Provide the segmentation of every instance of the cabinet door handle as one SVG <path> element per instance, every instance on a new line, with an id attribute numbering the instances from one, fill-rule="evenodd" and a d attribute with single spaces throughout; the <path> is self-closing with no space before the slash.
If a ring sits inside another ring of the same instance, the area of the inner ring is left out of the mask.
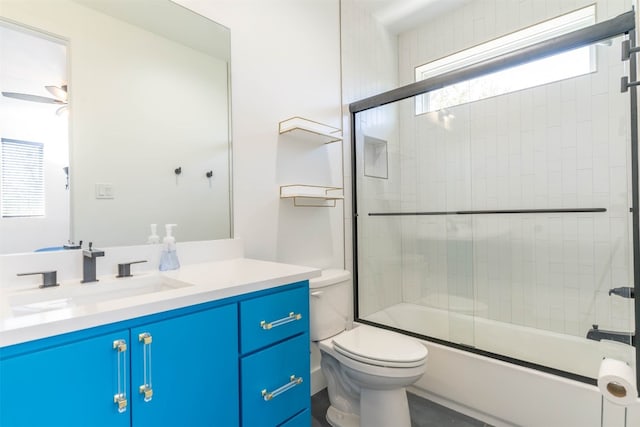
<path id="1" fill-rule="evenodd" d="M 265 401 L 269 401 L 281 394 L 289 390 L 302 383 L 303 381 L 302 377 L 297 377 L 294 375 L 290 375 L 290 381 L 286 384 L 282 386 L 271 392 L 269 392 L 265 389 L 262 390 L 261 394 L 264 400 Z"/>
<path id="2" fill-rule="evenodd" d="M 269 330 L 273 328 L 295 321 L 302 319 L 302 314 L 298 313 L 290 312 L 288 316 L 271 322 L 267 322 L 263 319 L 260 323 L 260 327 L 264 330 Z"/>
<path id="3" fill-rule="evenodd" d="M 127 347 L 126 340 L 122 339 L 120 339 L 113 341 L 112 348 L 116 351 L 117 363 L 117 392 L 113 397 L 113 402 L 117 405 L 118 413 L 125 413 L 128 405 L 126 391 L 127 388 L 126 383 L 126 368 L 127 364 L 126 355 Z"/>
<path id="4" fill-rule="evenodd" d="M 139 342 L 143 344 L 143 384 L 139 386 L 139 393 L 143 395 L 144 399 L 144 402 L 148 402 L 152 400 L 153 395 L 152 380 L 152 365 L 151 350 L 152 338 L 151 333 L 145 332 L 138 335 Z"/>

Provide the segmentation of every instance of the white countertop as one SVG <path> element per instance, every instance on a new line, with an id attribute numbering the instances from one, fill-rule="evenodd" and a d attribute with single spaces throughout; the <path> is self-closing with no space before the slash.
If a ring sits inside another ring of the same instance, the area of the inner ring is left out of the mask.
<path id="1" fill-rule="evenodd" d="M 181 282 L 188 286 L 139 295 L 72 306 L 65 308 L 17 316 L 9 304 L 9 298 L 19 292 L 47 292 L 47 289 L 0 290 L 0 347 L 7 346 L 143 316 L 276 287 L 320 276 L 320 270 L 315 268 L 242 258 L 187 265 L 170 272 L 158 272 L 139 274 L 137 278 L 159 276 Z M 57 289 L 67 286 L 72 287 L 101 286 L 101 281 L 90 284 L 81 284 L 77 281 L 62 284 Z M 113 276 L 101 278 L 102 283 L 113 282 Z M 116 279 L 118 284 L 126 284 L 128 278 Z"/>

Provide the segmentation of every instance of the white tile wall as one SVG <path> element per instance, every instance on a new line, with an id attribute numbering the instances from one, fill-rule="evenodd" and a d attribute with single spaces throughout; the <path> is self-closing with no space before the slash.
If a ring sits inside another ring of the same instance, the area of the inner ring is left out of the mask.
<path id="1" fill-rule="evenodd" d="M 397 87 L 398 59 L 417 46 L 407 46 L 406 50 L 399 52 L 396 37 L 390 33 L 354 0 L 341 0 L 342 35 L 341 39 L 342 59 L 342 84 L 344 108 L 343 125 L 344 135 L 349 135 L 351 130 L 347 104 Z M 359 282 L 367 286 L 360 286 L 361 315 L 366 315 L 382 308 L 391 302 L 400 302 L 402 298 L 402 260 L 403 248 L 401 222 L 381 220 L 370 223 L 359 221 Z M 363 134 L 388 141 L 390 179 L 366 178 L 368 189 L 358 189 L 359 198 L 377 209 L 410 209 L 413 197 L 400 198 L 400 190 L 403 182 L 415 175 L 412 157 L 399 149 L 397 107 L 375 110 L 360 116 L 358 126 Z M 351 213 L 351 180 L 350 167 L 345 167 L 345 234 L 350 237 L 353 224 Z M 345 249 L 346 267 L 352 271 L 353 265 L 351 239 L 347 238 Z M 351 144 L 345 143 L 343 148 L 344 164 L 351 165 Z M 400 168 L 401 160 L 406 167 Z"/>
<path id="2" fill-rule="evenodd" d="M 362 315 L 401 300 L 418 302 L 428 296 L 431 303 L 448 308 L 450 295 L 466 297 L 487 305 L 486 316 L 492 319 L 584 337 L 594 322 L 603 328 L 631 330 L 633 317 L 631 301 L 608 295 L 609 288 L 630 285 L 632 280 L 629 202 L 629 95 L 619 93 L 619 79 L 626 71 L 619 58 L 619 39 L 610 46 L 597 46 L 597 72 L 588 75 L 416 117 L 411 99 L 397 103 L 397 112 L 388 106 L 361 114 L 363 131 L 383 130 L 394 137 L 389 181 L 358 189 L 360 221 L 366 234 L 366 248 L 360 248 L 370 270 L 361 264 Z M 534 23 L 588 5 L 590 1 L 574 0 L 477 0 L 422 27 L 399 35 L 399 86 L 414 81 L 414 67 Z M 447 216 L 403 217 L 365 217 L 366 211 L 428 211 L 470 209 L 565 208 L 573 207 L 606 207 L 607 213 L 516 215 L 478 215 L 466 218 Z M 609 19 L 632 8 L 629 0 L 597 1 L 598 21 Z M 388 123 L 400 113 L 398 125 Z"/>

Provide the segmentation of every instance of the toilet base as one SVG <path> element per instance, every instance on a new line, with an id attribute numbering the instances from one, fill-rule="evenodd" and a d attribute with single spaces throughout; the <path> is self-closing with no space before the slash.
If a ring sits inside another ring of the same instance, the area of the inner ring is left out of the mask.
<path id="1" fill-rule="evenodd" d="M 410 427 L 411 423 L 407 397 L 405 388 L 391 390 L 372 390 L 362 389 L 360 399 L 360 416 L 354 414 L 342 412 L 331 405 L 326 414 L 326 418 L 329 424 L 334 427 Z"/>
<path id="2" fill-rule="evenodd" d="M 411 427 L 410 415 L 407 396 L 405 388 L 401 388 L 390 390 L 381 390 L 361 389 L 360 404 L 360 421 L 362 426 L 371 427 L 385 427 L 389 426 L 400 427 Z"/>
<path id="3" fill-rule="evenodd" d="M 360 417 L 354 414 L 345 413 L 337 409 L 332 406 L 330 406 L 327 411 L 326 415 L 326 419 L 329 424 L 333 427 L 360 427 Z"/>

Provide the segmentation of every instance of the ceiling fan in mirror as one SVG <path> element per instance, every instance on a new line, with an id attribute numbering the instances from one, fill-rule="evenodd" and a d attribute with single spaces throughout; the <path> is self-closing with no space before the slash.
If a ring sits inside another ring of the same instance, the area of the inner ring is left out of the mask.
<path id="1" fill-rule="evenodd" d="M 13 92 L 1 92 L 2 96 L 26 101 L 33 102 L 62 105 L 55 111 L 58 116 L 68 110 L 68 100 L 67 85 L 55 86 L 49 85 L 45 87 L 49 93 L 51 93 L 53 97 L 48 97 L 23 93 Z"/>

